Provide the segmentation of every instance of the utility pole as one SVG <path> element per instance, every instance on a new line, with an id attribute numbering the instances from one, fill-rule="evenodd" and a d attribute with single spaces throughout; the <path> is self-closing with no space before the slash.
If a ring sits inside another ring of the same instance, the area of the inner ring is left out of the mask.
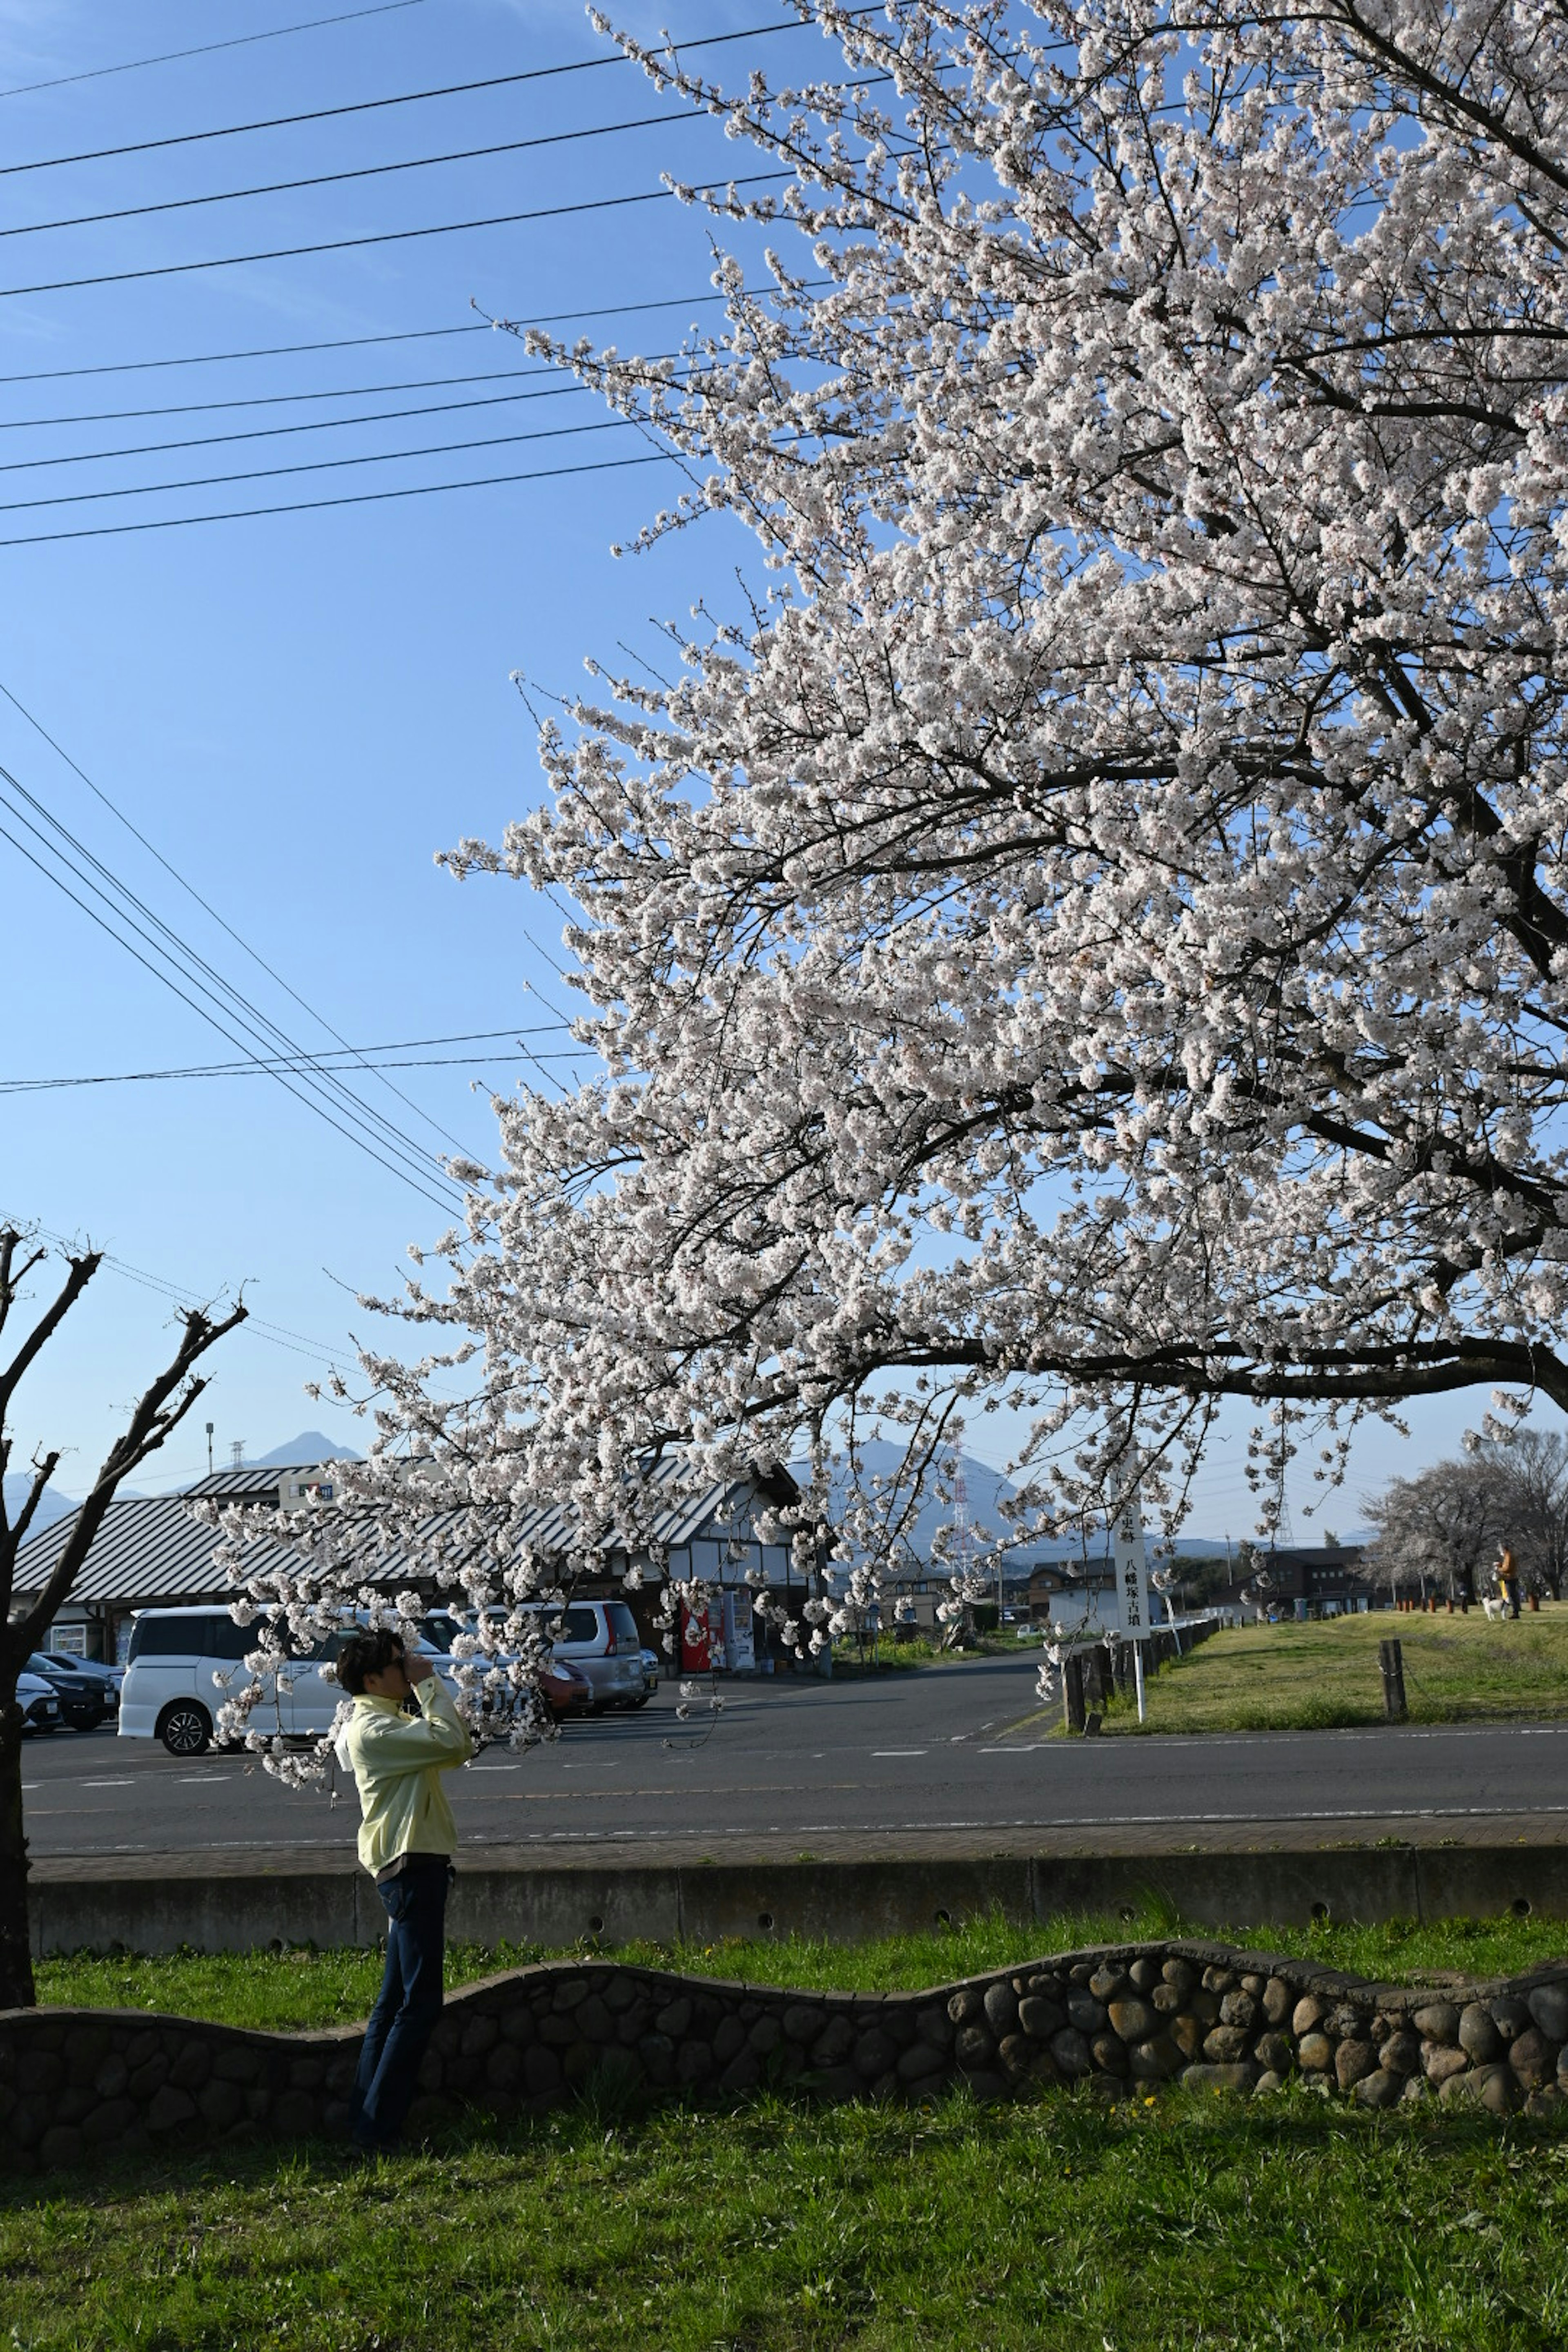
<path id="1" fill-rule="evenodd" d="M 208 1420 L 205 1424 L 205 1430 L 209 1477 L 213 1475 L 214 1465 L 214 1434 L 215 1423 Z"/>

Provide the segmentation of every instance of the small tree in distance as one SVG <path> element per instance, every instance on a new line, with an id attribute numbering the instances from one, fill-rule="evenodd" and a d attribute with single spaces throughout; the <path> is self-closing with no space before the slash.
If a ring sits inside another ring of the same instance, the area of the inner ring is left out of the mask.
<path id="1" fill-rule="evenodd" d="M 1367 1571 L 1396 1598 L 1401 1590 L 1464 1602 L 1479 1597 L 1504 1547 L 1512 1551 L 1528 1590 L 1560 1599 L 1568 1555 L 1568 1441 L 1560 1433 L 1526 1427 L 1502 1444 L 1486 1444 L 1463 1459 L 1441 1460 L 1409 1479 L 1395 1479 L 1366 1507 L 1375 1535 Z"/>
<path id="2" fill-rule="evenodd" d="M 21 1782 L 22 1712 L 17 1699 L 17 1680 L 28 1654 L 41 1645 L 51 1622 L 68 1597 L 121 1482 L 160 1447 L 202 1394 L 207 1381 L 192 1376 L 197 1361 L 247 1315 L 242 1302 L 217 1318 L 203 1307 L 180 1310 L 181 1337 L 170 1360 L 138 1400 L 108 1452 L 73 1522 L 49 1580 L 26 1606 L 11 1613 L 16 1556 L 61 1457 L 58 1450 L 41 1450 L 33 1457 L 31 1484 L 14 1519 L 0 1496 L 0 2009 L 32 2006 L 36 1998 L 31 1966 L 26 1880 L 28 1869 Z M 0 1369 L 0 1475 L 8 1468 L 14 1441 L 9 1419 L 19 1385 L 102 1265 L 101 1253 L 86 1250 L 67 1257 L 65 1280 Z M 15 1226 L 0 1227 L 0 1338 L 13 1318 L 26 1278 L 48 1255 Z"/>

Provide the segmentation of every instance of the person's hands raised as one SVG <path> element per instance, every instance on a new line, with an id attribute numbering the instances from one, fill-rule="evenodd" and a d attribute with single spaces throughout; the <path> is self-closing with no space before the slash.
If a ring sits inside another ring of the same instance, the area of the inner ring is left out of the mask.
<path id="1" fill-rule="evenodd" d="M 413 1687 L 434 1675 L 435 1670 L 428 1655 L 417 1653 L 405 1654 L 405 1669 L 408 1684 Z"/>

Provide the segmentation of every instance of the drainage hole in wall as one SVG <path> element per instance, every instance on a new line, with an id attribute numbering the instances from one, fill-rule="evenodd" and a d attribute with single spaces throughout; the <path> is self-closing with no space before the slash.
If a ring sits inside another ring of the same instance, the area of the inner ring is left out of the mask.
<path id="1" fill-rule="evenodd" d="M 948 1910 L 939 1908 L 934 1915 L 934 1924 L 938 1928 L 944 1929 L 951 1927 L 952 1924 L 951 1915 Z"/>
<path id="2" fill-rule="evenodd" d="M 764 1933 L 770 1932 L 774 1926 L 773 1915 L 767 1911 L 763 1911 L 758 1916 L 757 1923 L 759 1930 Z"/>
<path id="3" fill-rule="evenodd" d="M 1523 1896 L 1515 1897 L 1510 1906 L 1512 1916 L 1521 1918 L 1528 1917 L 1531 1914 L 1532 1906 L 1531 1901 Z"/>
<path id="4" fill-rule="evenodd" d="M 1319 1900 L 1313 1902 L 1310 1907 L 1310 1916 L 1314 1921 L 1327 1921 L 1330 1916 L 1329 1906 L 1325 1901 Z"/>
<path id="5" fill-rule="evenodd" d="M 603 1916 L 599 1915 L 591 1915 L 588 1921 L 588 1927 L 590 1934 L 596 1937 L 603 1933 L 605 1923 Z"/>

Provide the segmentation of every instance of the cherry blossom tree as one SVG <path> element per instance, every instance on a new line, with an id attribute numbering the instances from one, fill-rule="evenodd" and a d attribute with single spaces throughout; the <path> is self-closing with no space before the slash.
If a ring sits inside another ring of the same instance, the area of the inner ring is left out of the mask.
<path id="1" fill-rule="evenodd" d="M 525 1495 L 572 1497 L 585 1527 L 639 1527 L 641 1465 L 679 1444 L 697 1476 L 827 1447 L 855 1409 L 902 1431 L 912 1479 L 940 1465 L 957 1415 L 1022 1407 L 1032 1433 L 1015 1474 L 1026 1525 L 1090 1512 L 1134 1469 L 1168 1519 L 1224 1400 L 1253 1405 L 1260 1525 L 1308 1438 L 1331 1478 L 1355 1417 L 1460 1388 L 1566 1403 L 1568 899 L 1563 704 L 1568 404 L 1568 25 L 1536 1 L 1326 0 L 1302 16 L 1151 0 L 893 2 L 879 16 L 800 0 L 827 42 L 817 82 L 727 89 L 620 35 L 652 76 L 792 173 L 785 191 L 712 202 L 728 325 L 669 362 L 530 339 L 680 457 L 689 487 L 635 541 L 741 525 L 756 551 L 752 583 L 724 605 L 731 536 L 718 541 L 711 595 L 672 635 L 667 684 L 610 675 L 540 729 L 547 793 L 495 843 L 462 842 L 452 871 L 513 875 L 565 906 L 590 1083 L 501 1100 L 498 1166 L 472 1166 L 466 1225 L 435 1243 L 403 1306 L 435 1345 L 421 1364 L 376 1363 L 384 1431 L 366 1484 L 396 1507 L 411 1447 L 448 1500 L 494 1516 Z M 856 1531 L 868 1552 L 900 1506 L 892 1492 L 865 1497 Z M 770 250 L 770 289 L 752 295 L 733 251 Z M 466 1362 L 460 1402 L 434 1381 Z"/>

